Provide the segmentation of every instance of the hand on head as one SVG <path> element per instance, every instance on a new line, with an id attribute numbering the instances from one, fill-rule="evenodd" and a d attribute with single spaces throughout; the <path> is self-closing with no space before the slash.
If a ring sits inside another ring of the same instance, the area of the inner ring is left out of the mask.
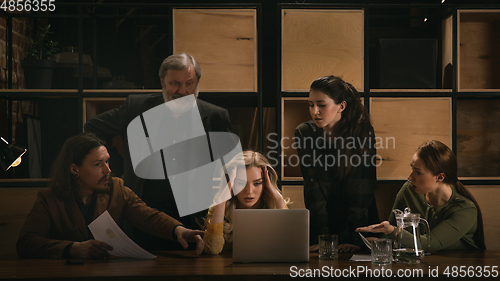
<path id="1" fill-rule="evenodd" d="M 83 242 L 74 242 L 70 250 L 70 255 L 72 258 L 89 259 L 100 259 L 109 257 L 109 251 L 114 250 L 111 246 L 106 243 L 100 241 L 92 240 L 88 240 Z"/>
<path id="2" fill-rule="evenodd" d="M 272 183 L 270 179 L 270 176 L 266 165 L 262 168 L 263 178 L 264 192 L 271 198 L 276 202 L 276 205 L 278 209 L 282 209 L 286 208 L 286 205 L 284 199 L 282 195 L 278 190 Z"/>
<path id="3" fill-rule="evenodd" d="M 196 243 L 196 247 L 195 252 L 198 256 L 199 255 L 201 254 L 204 248 L 204 244 L 202 236 L 206 233 L 204 231 L 188 229 L 182 226 L 178 226 L 175 230 L 175 233 L 177 237 L 178 242 L 181 244 L 184 249 L 188 249 L 188 242 L 191 242 Z"/>

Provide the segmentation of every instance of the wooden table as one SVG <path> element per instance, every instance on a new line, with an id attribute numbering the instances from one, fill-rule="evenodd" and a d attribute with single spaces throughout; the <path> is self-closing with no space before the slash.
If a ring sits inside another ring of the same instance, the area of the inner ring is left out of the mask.
<path id="1" fill-rule="evenodd" d="M 225 253 L 215 256 L 203 255 L 199 257 L 188 251 L 177 251 L 175 252 L 153 252 L 158 258 L 151 260 L 141 260 L 125 258 L 113 258 L 106 260 L 87 260 L 84 265 L 65 265 L 65 260 L 19 259 L 12 257 L 0 257 L 0 280 L 7 280 L 39 280 L 43 278 L 47 280 L 66 280 L 70 279 L 87 280 L 198 280 L 279 280 L 302 276 L 335 278 L 340 276 L 354 278 L 358 280 L 371 279 L 376 276 L 384 277 L 391 273 L 393 277 L 402 273 L 406 280 L 437 280 L 441 279 L 452 280 L 471 280 L 471 276 L 478 280 L 500 280 L 500 251 L 486 251 L 434 253 L 425 257 L 421 264 L 417 265 L 392 264 L 386 267 L 373 266 L 370 262 L 360 262 L 348 261 L 352 254 L 342 253 L 337 260 L 320 260 L 317 253 L 311 253 L 310 263 L 264 263 L 238 264 L 232 263 L 231 253 Z M 490 278 L 483 278 L 487 270 L 490 274 Z M 477 278 L 481 270 L 483 277 Z M 465 273 L 460 273 L 461 265 Z M 403 278 L 392 278 L 397 281 Z M 460 274 L 466 274 L 461 279 Z M 447 278 L 446 268 L 449 274 Z M 439 277 L 433 277 L 439 273 Z"/>

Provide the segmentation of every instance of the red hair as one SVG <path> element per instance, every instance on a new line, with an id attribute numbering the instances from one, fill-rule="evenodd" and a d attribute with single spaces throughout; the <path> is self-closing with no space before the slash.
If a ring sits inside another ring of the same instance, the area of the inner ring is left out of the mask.
<path id="1" fill-rule="evenodd" d="M 458 193 L 470 199 L 475 204 L 477 211 L 477 230 L 475 236 L 479 248 L 486 249 L 484 237 L 484 232 L 482 214 L 478 203 L 468 189 L 458 180 L 457 173 L 457 160 L 455 155 L 450 148 L 441 142 L 436 140 L 432 140 L 425 143 L 417 149 L 417 155 L 424 163 L 427 169 L 429 169 L 433 175 L 437 175 L 441 173 L 445 175 L 444 183 L 455 186 Z"/>

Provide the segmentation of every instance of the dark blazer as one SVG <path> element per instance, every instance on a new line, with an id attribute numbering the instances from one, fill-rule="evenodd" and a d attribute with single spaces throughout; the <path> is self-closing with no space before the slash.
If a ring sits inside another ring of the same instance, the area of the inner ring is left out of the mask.
<path id="1" fill-rule="evenodd" d="M 52 190 L 40 191 L 31 211 L 28 215 L 22 229 L 16 246 L 19 257 L 24 258 L 63 258 L 63 250 L 69 243 L 86 241 L 93 238 L 75 199 L 63 201 L 57 199 Z M 93 220 L 107 210 L 113 219 L 118 223 L 125 219 L 145 232 L 167 239 L 172 240 L 172 232 L 175 226 L 181 223 L 164 213 L 149 207 L 131 190 L 123 185 L 123 180 L 119 178 L 112 178 L 112 183 L 107 193 L 103 194 L 98 193 Z"/>
<path id="2" fill-rule="evenodd" d="M 85 131 L 93 133 L 105 141 L 109 146 L 113 137 L 120 135 L 123 141 L 123 147 L 124 169 L 123 178 L 126 186 L 130 187 L 137 195 L 141 196 L 143 191 L 143 187 L 145 180 L 136 176 L 133 169 L 128 145 L 127 132 L 128 124 L 135 118 L 144 112 L 165 102 L 161 93 L 155 93 L 153 94 L 139 94 L 129 95 L 124 103 L 120 108 L 111 110 L 98 115 L 87 122 L 84 126 Z M 205 131 L 206 132 L 231 132 L 231 126 L 227 110 L 211 104 L 207 102 L 197 99 L 197 104 Z"/>

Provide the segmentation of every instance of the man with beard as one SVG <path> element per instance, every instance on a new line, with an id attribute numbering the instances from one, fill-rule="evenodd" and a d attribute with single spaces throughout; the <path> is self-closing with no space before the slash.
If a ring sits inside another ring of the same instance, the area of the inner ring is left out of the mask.
<path id="1" fill-rule="evenodd" d="M 123 142 L 123 177 L 125 185 L 129 187 L 150 206 L 164 212 L 177 219 L 189 228 L 195 229 L 199 228 L 199 224 L 206 215 L 206 211 L 201 212 L 180 218 L 178 212 L 175 200 L 169 180 L 157 180 L 145 179 L 137 177 L 133 170 L 127 136 L 127 128 L 129 123 L 139 115 L 159 105 L 190 95 L 198 96 L 198 86 L 201 75 L 201 68 L 193 56 L 183 53 L 172 55 L 166 58 L 160 67 L 159 74 L 162 87 L 162 94 L 143 94 L 129 95 L 121 107 L 101 114 L 88 121 L 84 127 L 85 131 L 93 133 L 106 142 L 106 146 L 110 147 L 112 138 L 120 134 Z M 231 127 L 227 110 L 197 99 L 196 102 L 202 121 L 205 132 L 231 132 Z M 133 238 L 141 246 L 149 250 L 179 250 L 179 244 L 166 240 L 160 240 L 155 237 L 147 235 L 137 229 L 133 230 Z M 180 126 L 168 133 L 176 135 L 180 139 L 188 133 L 184 127 Z M 184 119 L 189 117 L 172 109 L 170 118 L 181 120 L 186 124 Z"/>
<path id="2" fill-rule="evenodd" d="M 54 259 L 69 258 L 83 259 L 108 257 L 112 247 L 106 243 L 92 239 L 92 235 L 87 226 L 95 219 L 106 211 L 120 225 L 123 219 L 149 233 L 166 239 L 177 240 L 184 248 L 188 247 L 187 242 L 196 242 L 196 253 L 200 254 L 203 249 L 202 231 L 187 229 L 178 221 L 162 212 L 149 207 L 133 192 L 123 184 L 123 179 L 110 177 L 109 155 L 103 142 L 92 134 L 88 133 L 82 133 L 66 140 L 57 158 L 51 168 L 50 189 L 39 192 L 37 199 L 27 217 L 16 246 L 19 257 L 26 258 L 50 258 Z"/>

